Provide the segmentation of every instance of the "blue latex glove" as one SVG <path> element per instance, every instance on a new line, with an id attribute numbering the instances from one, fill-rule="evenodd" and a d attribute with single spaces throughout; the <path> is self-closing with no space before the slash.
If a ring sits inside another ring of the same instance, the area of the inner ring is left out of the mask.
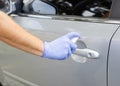
<path id="1" fill-rule="evenodd" d="M 44 45 L 44 52 L 42 56 L 44 58 L 55 59 L 59 60 L 63 60 L 69 57 L 69 55 L 70 57 L 72 53 L 76 50 L 77 46 L 77 45 L 72 42 L 71 39 L 75 38 L 76 37 L 80 37 L 80 35 L 79 34 L 75 32 L 70 32 L 72 33 L 69 33 L 51 42 L 45 42 Z"/>

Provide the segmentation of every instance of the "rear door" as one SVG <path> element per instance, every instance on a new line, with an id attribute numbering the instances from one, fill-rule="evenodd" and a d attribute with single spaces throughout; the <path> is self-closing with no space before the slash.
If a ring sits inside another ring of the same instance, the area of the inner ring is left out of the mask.
<path id="1" fill-rule="evenodd" d="M 87 48 L 97 51 L 100 55 L 98 59 L 88 59 L 86 62 L 82 63 L 75 62 L 72 58 L 62 61 L 58 61 L 54 60 L 44 59 L 24 52 L 11 47 L 1 42 L 0 45 L 0 62 L 9 83 L 10 80 L 8 79 L 12 79 L 12 81 L 20 83 L 24 86 L 24 85 L 33 86 L 106 86 L 107 80 L 106 74 L 107 72 L 107 57 L 109 45 L 110 40 L 113 34 L 119 26 L 119 25 L 100 23 L 86 22 L 80 21 L 76 21 L 72 18 L 65 19 L 64 17 L 57 17 L 53 19 L 52 17 L 48 16 L 39 16 L 30 17 L 20 16 L 16 16 L 12 18 L 19 24 L 26 29 L 26 30 L 35 35 L 44 41 L 51 41 L 65 34 L 73 31 L 76 32 L 80 33 L 82 39 L 87 46 Z"/>
<path id="2" fill-rule="evenodd" d="M 120 61 L 120 52 L 119 54 L 120 50 L 120 27 L 114 36 L 111 42 L 111 45 L 109 53 L 108 66 L 108 86 L 119 86 L 120 82 L 120 73 L 119 75 L 120 71 L 120 67 L 119 69 Z"/>

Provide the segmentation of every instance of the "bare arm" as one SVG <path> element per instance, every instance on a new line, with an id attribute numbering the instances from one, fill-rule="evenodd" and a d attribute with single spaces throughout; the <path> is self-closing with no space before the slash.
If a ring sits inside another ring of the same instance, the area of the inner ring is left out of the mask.
<path id="1" fill-rule="evenodd" d="M 20 49 L 33 54 L 36 55 L 41 56 L 43 54 L 44 48 L 44 43 L 38 38 L 32 35 L 26 31 L 21 27 L 17 24 L 9 17 L 4 13 L 0 11 L 0 40 L 1 40 L 8 44 L 12 46 Z"/>

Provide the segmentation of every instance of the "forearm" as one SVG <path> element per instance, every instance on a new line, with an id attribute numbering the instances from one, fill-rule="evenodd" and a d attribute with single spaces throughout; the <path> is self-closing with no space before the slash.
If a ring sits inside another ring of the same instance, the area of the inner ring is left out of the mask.
<path id="1" fill-rule="evenodd" d="M 12 46 L 28 52 L 36 55 L 40 55 L 39 56 L 43 54 L 44 49 L 44 45 L 42 41 L 38 38 L 32 35 L 26 31 L 12 20 L 12 19 L 2 12 L 0 12 L 0 40 L 1 40 Z"/>

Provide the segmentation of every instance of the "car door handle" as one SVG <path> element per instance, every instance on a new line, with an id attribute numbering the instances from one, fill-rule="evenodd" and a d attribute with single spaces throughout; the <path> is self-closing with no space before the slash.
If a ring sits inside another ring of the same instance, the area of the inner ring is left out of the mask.
<path id="1" fill-rule="evenodd" d="M 77 48 L 75 52 L 74 53 L 75 55 L 88 58 L 89 59 L 97 59 L 99 57 L 99 53 L 97 51 L 90 49 L 88 49 L 86 45 L 82 40 L 78 38 L 74 38 L 73 40 L 72 38 L 72 42 L 76 44 L 77 46 Z"/>
<path id="2" fill-rule="evenodd" d="M 75 55 L 85 57 L 89 59 L 95 59 L 99 58 L 99 53 L 96 51 L 90 49 L 84 48 L 86 49 L 76 49 L 75 54 L 74 52 Z"/>

